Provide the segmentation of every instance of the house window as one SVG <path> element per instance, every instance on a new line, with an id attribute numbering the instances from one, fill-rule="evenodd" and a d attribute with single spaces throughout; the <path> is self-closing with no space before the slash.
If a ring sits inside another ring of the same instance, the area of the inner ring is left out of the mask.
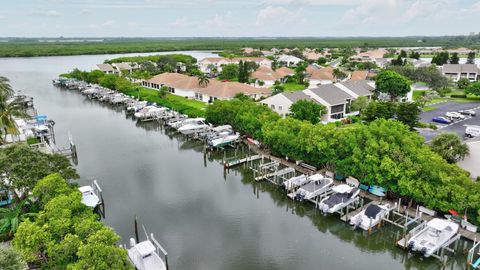
<path id="1" fill-rule="evenodd" d="M 282 110 L 282 106 L 279 106 L 279 110 L 281 111 Z"/>
<path id="2" fill-rule="evenodd" d="M 275 105 L 271 104 L 273 105 L 270 106 L 272 110 L 275 110 Z"/>
<path id="3" fill-rule="evenodd" d="M 341 113 L 339 112 L 343 113 L 344 111 L 344 104 L 339 104 L 341 105 L 336 105 L 331 107 L 331 114 L 337 113 Z"/>
<path id="4" fill-rule="evenodd" d="M 340 113 L 336 114 L 333 114 L 329 117 L 332 119 L 342 119 L 344 115 L 342 114 L 344 113 Z"/>

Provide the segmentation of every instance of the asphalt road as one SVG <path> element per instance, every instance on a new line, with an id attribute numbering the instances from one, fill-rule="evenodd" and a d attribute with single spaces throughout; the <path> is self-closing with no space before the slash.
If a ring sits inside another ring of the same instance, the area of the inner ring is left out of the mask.
<path id="1" fill-rule="evenodd" d="M 464 138 L 465 130 L 466 126 L 471 125 L 480 125 L 480 103 L 476 102 L 449 102 L 440 103 L 435 105 L 437 108 L 433 110 L 422 112 L 420 116 L 422 122 L 435 124 L 438 127 L 437 130 L 419 130 L 420 135 L 425 137 L 427 142 L 435 136 L 441 132 L 451 132 L 456 133 L 462 138 Z M 445 117 L 446 112 L 457 112 L 460 110 L 465 110 L 468 109 L 474 109 L 478 115 L 474 117 L 467 116 L 465 120 L 454 121 L 452 124 L 442 124 L 433 122 L 432 119 L 434 117 L 441 116 Z"/>

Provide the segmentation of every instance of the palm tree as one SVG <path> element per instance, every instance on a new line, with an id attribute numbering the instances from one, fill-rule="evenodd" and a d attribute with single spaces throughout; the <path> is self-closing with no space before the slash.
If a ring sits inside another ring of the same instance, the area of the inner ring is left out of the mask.
<path id="1" fill-rule="evenodd" d="M 26 112 L 24 107 L 16 100 L 7 100 L 13 96 L 14 92 L 11 87 L 8 79 L 4 77 L 0 77 L 0 135 L 2 132 L 4 136 L 0 136 L 0 144 L 4 143 L 6 139 L 7 134 L 11 134 L 13 135 L 18 134 L 18 130 L 14 118 L 15 117 L 27 118 L 29 116 Z"/>
<path id="2" fill-rule="evenodd" d="M 198 82 L 201 87 L 205 87 L 208 86 L 209 82 L 210 82 L 208 77 L 204 74 L 200 74 L 202 75 L 198 76 Z"/>
<path id="3" fill-rule="evenodd" d="M 469 149 L 467 145 L 462 142 L 459 136 L 454 133 L 449 133 L 445 132 L 441 133 L 434 138 L 433 139 L 430 146 L 433 151 L 437 153 L 450 163 L 454 163 L 462 159 L 469 154 Z"/>

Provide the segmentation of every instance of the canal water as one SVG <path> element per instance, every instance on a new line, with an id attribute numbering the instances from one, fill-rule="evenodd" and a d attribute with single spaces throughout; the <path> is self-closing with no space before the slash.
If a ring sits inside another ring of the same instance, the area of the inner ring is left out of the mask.
<path id="1" fill-rule="evenodd" d="M 35 106 L 40 114 L 45 114 L 56 122 L 57 144 L 67 146 L 69 132 L 77 146 L 79 158 L 78 171 L 81 176 L 80 184 L 88 184 L 95 177 L 103 188 L 106 207 L 106 223 L 114 228 L 122 238 L 122 243 L 126 243 L 133 234 L 133 222 L 135 215 L 149 232 L 153 232 L 156 237 L 169 252 L 170 269 L 192 270 L 295 269 L 300 270 L 329 269 L 440 269 L 440 263 L 434 259 L 422 259 L 417 256 L 408 255 L 394 245 L 396 230 L 388 226 L 369 235 L 359 231 L 354 231 L 336 217 L 324 217 L 309 204 L 292 202 L 283 191 L 267 183 L 259 183 L 252 181 L 252 173 L 243 166 L 226 173 L 219 161 L 224 156 L 221 152 L 204 158 L 202 144 L 164 131 L 156 124 L 138 124 L 125 116 L 122 110 L 87 99 L 78 92 L 58 89 L 52 85 L 52 79 L 58 75 L 74 68 L 89 69 L 95 64 L 118 55 L 81 56 L 22 58 L 0 58 L 0 76 L 8 76 L 14 88 L 34 97 Z M 465 255 L 458 255 L 451 259 L 448 269 L 464 269 Z M 213 55 L 207 52 L 183 52 L 199 59 Z"/>

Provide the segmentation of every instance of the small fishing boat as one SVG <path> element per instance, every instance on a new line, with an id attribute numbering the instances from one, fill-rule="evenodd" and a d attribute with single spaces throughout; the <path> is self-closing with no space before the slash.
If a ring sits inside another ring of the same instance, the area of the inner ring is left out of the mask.
<path id="1" fill-rule="evenodd" d="M 417 233 L 408 241 L 407 246 L 410 251 L 417 251 L 421 253 L 424 257 L 429 257 L 433 254 L 439 249 L 443 247 L 447 242 L 457 234 L 459 227 L 459 225 L 452 221 L 438 218 L 434 218 L 427 223 L 424 228 Z"/>
<path id="2" fill-rule="evenodd" d="M 204 131 L 210 127 L 208 124 L 206 124 L 203 118 L 197 118 L 196 121 L 190 122 L 185 124 L 178 128 L 178 131 L 183 134 L 186 135 L 188 135 L 201 132 Z"/>
<path id="3" fill-rule="evenodd" d="M 223 134 L 212 139 L 209 139 L 208 141 L 208 145 L 211 147 L 218 147 L 216 148 L 224 147 L 230 145 L 238 140 L 240 136 L 238 133 L 232 133 L 234 132 L 227 134 Z"/>
<path id="4" fill-rule="evenodd" d="M 282 185 L 283 185 L 285 189 L 290 190 L 301 186 L 304 185 L 310 181 L 307 175 L 301 174 L 303 175 L 296 176 L 289 179 L 283 182 Z"/>
<path id="5" fill-rule="evenodd" d="M 312 199 L 321 194 L 329 190 L 330 188 L 333 184 L 333 179 L 324 177 L 324 176 L 320 174 L 316 174 L 309 177 L 309 182 L 300 187 L 295 193 L 295 198 L 298 200 L 302 200 L 306 199 L 307 200 Z"/>
<path id="6" fill-rule="evenodd" d="M 319 207 L 321 211 L 325 214 L 329 214 L 334 213 L 340 210 L 354 202 L 357 198 L 360 192 L 360 188 L 353 187 L 345 184 L 341 184 L 332 188 L 335 193 L 330 196 L 325 198 L 320 202 Z"/>
<path id="7" fill-rule="evenodd" d="M 164 113 L 167 109 L 162 107 L 162 108 L 154 106 L 146 106 L 139 111 L 134 114 L 135 118 L 142 121 L 157 118 L 164 114 Z"/>
<path id="8" fill-rule="evenodd" d="M 146 239 L 145 241 L 140 241 L 139 239 L 137 227 L 137 221 L 135 218 L 135 239 L 130 237 L 130 248 L 127 249 L 128 257 L 137 270 L 164 270 L 168 269 L 168 263 L 167 259 L 168 255 L 166 251 L 159 243 L 155 238 L 153 234 L 148 235 L 144 226 L 142 226 L 145 233 Z M 161 257 L 160 251 L 163 255 Z"/>
<path id="9" fill-rule="evenodd" d="M 89 207 L 94 208 L 99 205 L 101 201 L 99 197 L 95 191 L 95 187 L 100 193 L 102 191 L 101 190 L 98 185 L 95 179 L 93 183 L 94 184 L 83 186 L 78 188 L 79 190 L 82 194 L 82 203 Z"/>
<path id="10" fill-rule="evenodd" d="M 181 118 L 180 120 L 168 123 L 168 126 L 172 128 L 177 129 L 177 130 L 183 126 L 186 125 L 198 122 L 199 121 L 205 121 L 205 119 L 203 118 L 189 118 L 183 119 Z"/>
<path id="11" fill-rule="evenodd" d="M 364 230 L 369 230 L 378 225 L 381 221 L 388 213 L 390 210 L 390 204 L 370 204 L 364 209 L 359 213 L 354 216 L 350 218 L 350 224 L 354 226 L 354 228 L 360 228 Z"/>

